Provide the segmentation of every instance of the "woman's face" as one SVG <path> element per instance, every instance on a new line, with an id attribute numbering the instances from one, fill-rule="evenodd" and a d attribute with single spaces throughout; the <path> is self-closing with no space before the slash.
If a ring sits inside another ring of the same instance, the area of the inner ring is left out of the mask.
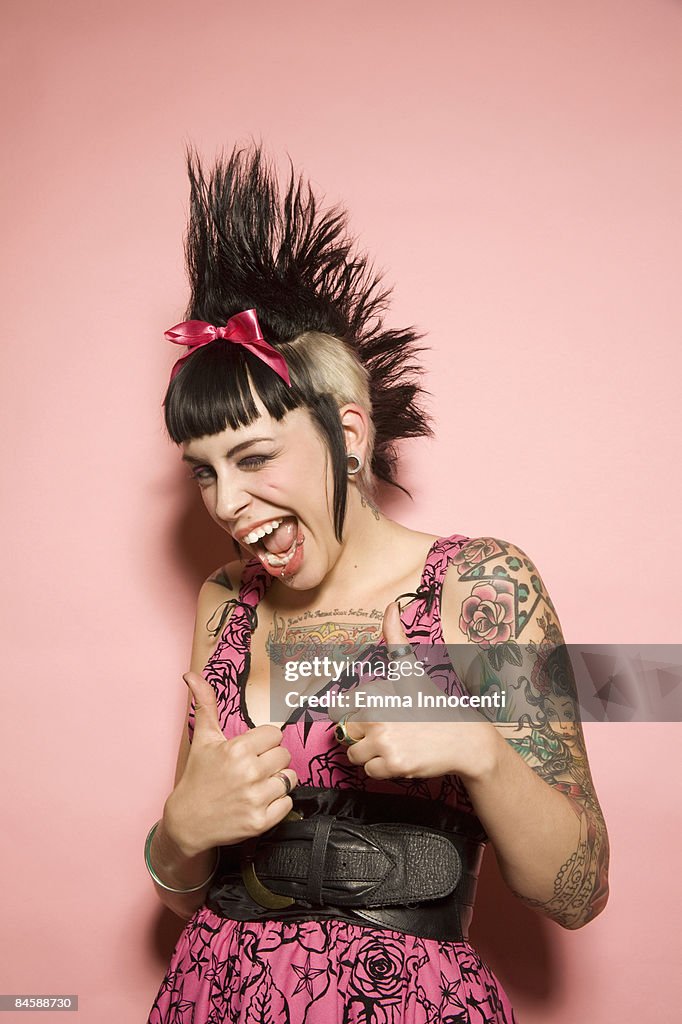
<path id="1" fill-rule="evenodd" d="M 192 476 L 199 485 L 204 503 L 211 517 L 238 542 L 249 558 L 258 557 L 268 572 L 297 590 L 310 589 L 320 584 L 338 558 L 341 548 L 334 533 L 331 511 L 332 480 L 329 454 L 306 408 L 295 409 L 279 421 L 272 418 L 257 397 L 253 396 L 261 416 L 248 426 L 190 440 L 183 444 L 183 459 L 191 466 Z"/>
<path id="2" fill-rule="evenodd" d="M 572 702 L 568 697 L 550 696 L 544 701 L 544 709 L 547 716 L 548 725 L 555 734 L 566 742 L 574 740 L 575 736 L 575 710 Z"/>

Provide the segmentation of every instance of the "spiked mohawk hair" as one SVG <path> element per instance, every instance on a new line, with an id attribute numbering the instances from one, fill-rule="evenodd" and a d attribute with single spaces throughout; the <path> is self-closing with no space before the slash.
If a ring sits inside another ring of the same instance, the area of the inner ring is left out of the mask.
<path id="1" fill-rule="evenodd" d="M 257 146 L 221 157 L 207 174 L 194 150 L 189 150 L 190 215 L 185 247 L 191 294 L 187 318 L 221 325 L 243 309 L 255 308 L 265 338 L 285 357 L 293 386 L 289 388 L 259 360 L 241 346 L 220 340 L 200 348 L 188 359 L 170 385 L 164 401 L 167 430 L 176 443 L 252 423 L 258 414 L 253 398 L 254 390 L 272 416 L 280 420 L 291 408 L 307 406 L 328 444 L 333 461 L 335 526 L 339 540 L 343 527 L 347 482 L 345 449 L 338 408 L 349 401 L 364 405 L 373 421 L 373 448 L 370 468 L 356 480 L 371 491 L 372 476 L 400 487 L 395 478 L 396 440 L 431 434 L 422 399 L 419 335 L 412 328 L 386 329 L 382 323 L 390 294 L 364 254 L 359 254 L 348 232 L 346 212 L 339 207 L 321 210 L 309 184 L 292 170 L 282 193 L 276 173 Z"/>

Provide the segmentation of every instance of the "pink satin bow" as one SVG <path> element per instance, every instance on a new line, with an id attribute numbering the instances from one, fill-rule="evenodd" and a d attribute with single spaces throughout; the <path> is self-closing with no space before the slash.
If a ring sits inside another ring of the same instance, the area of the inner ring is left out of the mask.
<path id="1" fill-rule="evenodd" d="M 242 345 L 274 370 L 290 388 L 291 383 L 286 362 L 283 356 L 272 347 L 263 337 L 255 309 L 250 309 L 239 313 L 230 318 L 225 326 L 215 326 L 204 321 L 192 320 L 179 323 L 165 332 L 165 338 L 174 343 L 187 346 L 189 351 L 174 364 L 171 373 L 171 380 L 175 377 L 183 362 L 199 348 L 217 339 L 225 339 L 236 344 Z"/>

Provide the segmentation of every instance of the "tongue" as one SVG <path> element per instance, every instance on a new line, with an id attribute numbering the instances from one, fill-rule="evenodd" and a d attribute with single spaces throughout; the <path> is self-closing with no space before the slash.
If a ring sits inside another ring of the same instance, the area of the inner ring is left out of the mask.
<path id="1" fill-rule="evenodd" d="M 271 533 L 266 535 L 262 538 L 262 542 L 267 551 L 273 554 L 281 555 L 287 552 L 291 547 L 296 537 L 297 521 L 295 517 L 288 517 Z"/>

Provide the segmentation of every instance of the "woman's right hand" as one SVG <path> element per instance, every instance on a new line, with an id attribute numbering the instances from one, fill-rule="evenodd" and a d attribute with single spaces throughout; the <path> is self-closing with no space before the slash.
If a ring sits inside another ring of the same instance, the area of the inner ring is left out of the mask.
<path id="1" fill-rule="evenodd" d="M 281 744 L 283 732 L 275 725 L 262 725 L 232 739 L 226 739 L 220 727 L 214 688 L 199 674 L 191 671 L 184 678 L 193 695 L 195 707 L 195 724 L 189 755 L 183 775 L 166 801 L 163 819 L 165 833 L 184 855 L 193 856 L 212 847 L 234 844 L 263 833 L 281 821 L 294 806 L 279 771 L 287 776 L 293 788 L 297 783 L 296 773 L 289 766 L 291 755 Z"/>

